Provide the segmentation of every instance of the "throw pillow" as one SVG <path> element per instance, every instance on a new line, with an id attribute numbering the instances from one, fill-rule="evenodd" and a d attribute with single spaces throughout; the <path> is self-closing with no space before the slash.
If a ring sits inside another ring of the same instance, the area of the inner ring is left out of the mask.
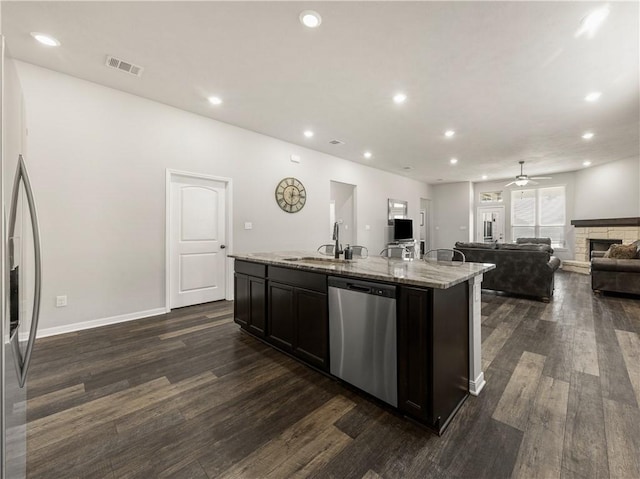
<path id="1" fill-rule="evenodd" d="M 640 240 L 637 240 L 631 244 L 636 246 L 636 258 L 640 259 Z"/>
<path id="2" fill-rule="evenodd" d="M 618 259 L 634 259 L 637 254 L 637 250 L 635 245 L 633 244 L 626 245 L 622 244 L 612 244 L 608 251 L 609 255 L 608 257 Z"/>

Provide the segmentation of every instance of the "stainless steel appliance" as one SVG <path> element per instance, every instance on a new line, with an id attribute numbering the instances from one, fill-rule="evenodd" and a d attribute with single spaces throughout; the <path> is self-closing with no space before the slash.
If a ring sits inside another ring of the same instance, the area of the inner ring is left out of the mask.
<path id="1" fill-rule="evenodd" d="M 2 365 L 0 381 L 1 421 L 1 450 L 0 479 L 20 479 L 26 477 L 26 380 L 37 331 L 40 307 L 41 275 L 40 241 L 35 202 L 23 155 L 26 149 L 26 130 L 22 94 L 18 77 L 11 62 L 4 62 L 4 40 L 0 47 L 0 74 L 3 78 L 0 101 L 2 114 L 2 168 L 0 172 L 0 198 L 2 202 L 0 251 L 1 267 L 0 281 L 1 285 L 0 328 L 2 336 L 0 360 Z"/>
<path id="2" fill-rule="evenodd" d="M 396 286 L 337 277 L 328 277 L 329 311 L 330 363 L 330 371 L 334 375 L 391 405 L 397 407 L 397 352 L 396 329 Z"/>

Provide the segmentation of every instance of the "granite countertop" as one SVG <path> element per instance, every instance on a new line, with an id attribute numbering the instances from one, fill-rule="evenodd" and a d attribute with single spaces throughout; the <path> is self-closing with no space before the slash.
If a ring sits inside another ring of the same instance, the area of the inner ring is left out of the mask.
<path id="1" fill-rule="evenodd" d="M 354 277 L 395 283 L 399 283 L 431 288 L 446 289 L 495 268 L 495 264 L 477 263 L 443 262 L 425 261 L 419 259 L 407 260 L 374 256 L 346 261 L 341 259 L 334 262 L 332 257 L 313 252 L 303 251 L 288 251 L 284 252 L 242 253 L 228 255 L 234 259 L 323 273 L 330 275 Z"/>

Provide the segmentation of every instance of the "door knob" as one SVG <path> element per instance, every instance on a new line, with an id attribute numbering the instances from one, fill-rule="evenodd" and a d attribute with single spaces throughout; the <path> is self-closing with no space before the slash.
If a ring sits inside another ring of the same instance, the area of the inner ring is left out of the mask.
<path id="1" fill-rule="evenodd" d="M 225 249 L 226 247 L 226 245 L 220 245 L 220 249 Z"/>

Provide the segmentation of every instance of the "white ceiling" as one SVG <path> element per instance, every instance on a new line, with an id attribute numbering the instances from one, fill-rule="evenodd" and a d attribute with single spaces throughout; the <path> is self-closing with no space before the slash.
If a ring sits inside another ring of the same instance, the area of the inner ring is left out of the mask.
<path id="1" fill-rule="evenodd" d="M 611 3 L 611 13 L 594 38 L 574 37 L 582 18 L 602 3 L 586 2 L 67 2 L 2 2 L 2 30 L 12 57 L 344 158 L 429 182 L 478 181 L 484 173 L 492 180 L 512 177 L 519 173 L 518 160 L 526 160 L 525 173 L 532 175 L 577 170 L 586 159 L 594 165 L 639 155 L 640 96 L 639 91 L 639 3 Z M 145 67 L 141 79 L 107 68 L 104 64 L 107 53 Z M 313 8 L 323 16 L 318 29 L 307 29 L 298 21 L 299 12 Z M 59 48 L 47 48 L 34 41 L 29 32 L 47 32 L 62 41 Z M 584 95 L 595 90 L 603 92 L 599 102 L 585 103 Z M 403 105 L 393 104 L 392 95 L 403 90 L 409 98 Z M 225 102 L 216 108 L 206 101 L 209 95 L 219 95 Z M 580 137 L 588 129 L 596 134 L 589 142 Z M 457 134 L 446 140 L 443 132 L 451 127 Z M 335 146 L 327 143 L 336 137 L 347 144 Z M 311 128 L 316 136 L 307 140 L 302 133 Z M 375 155 L 368 161 L 361 155 L 368 149 Z M 460 159 L 456 167 L 448 164 L 451 157 Z"/>

